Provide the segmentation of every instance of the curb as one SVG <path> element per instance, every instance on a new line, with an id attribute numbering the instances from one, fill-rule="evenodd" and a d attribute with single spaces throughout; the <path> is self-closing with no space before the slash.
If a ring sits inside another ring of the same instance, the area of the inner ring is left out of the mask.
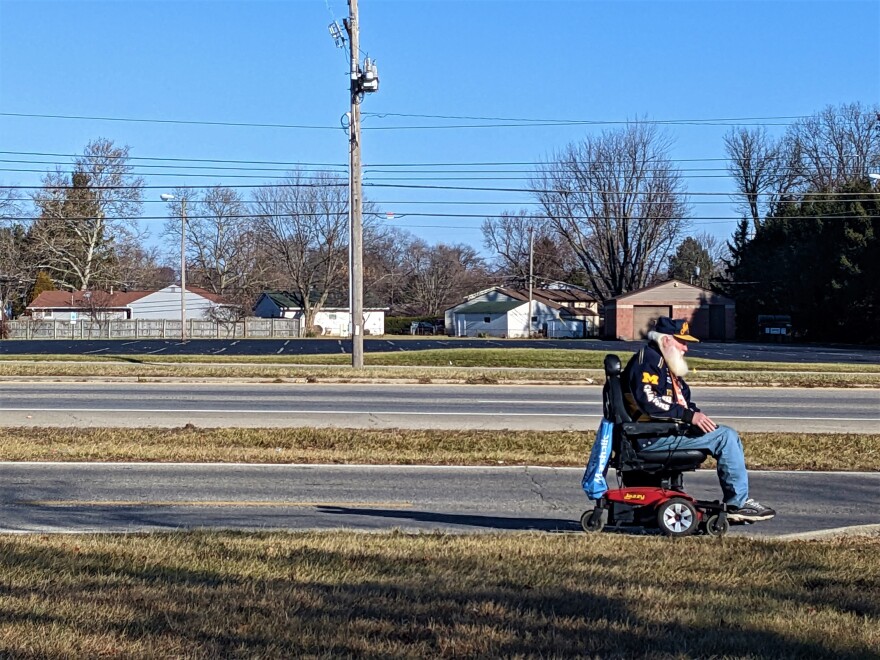
<path id="1" fill-rule="evenodd" d="M 786 534 L 774 537 L 768 536 L 761 536 L 762 540 L 779 541 L 813 541 L 855 537 L 870 536 L 880 535 L 880 524 L 868 524 L 861 525 L 806 532 Z"/>

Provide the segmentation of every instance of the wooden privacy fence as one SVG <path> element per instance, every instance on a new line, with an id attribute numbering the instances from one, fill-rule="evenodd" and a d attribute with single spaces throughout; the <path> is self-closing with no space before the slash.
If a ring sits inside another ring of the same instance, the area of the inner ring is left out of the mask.
<path id="1" fill-rule="evenodd" d="M 111 320 L 97 321 L 89 320 L 65 321 L 27 320 L 5 321 L 5 339 L 181 339 L 181 321 L 167 320 L 135 319 L 131 320 Z M 235 322 L 223 322 L 199 320 L 186 320 L 186 336 L 191 339 L 264 338 L 301 338 L 299 319 L 279 319 L 250 318 Z"/>

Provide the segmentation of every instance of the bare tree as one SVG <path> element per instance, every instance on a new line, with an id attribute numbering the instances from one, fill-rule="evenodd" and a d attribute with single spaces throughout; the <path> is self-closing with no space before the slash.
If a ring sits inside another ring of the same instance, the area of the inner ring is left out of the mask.
<path id="1" fill-rule="evenodd" d="M 597 297 L 605 299 L 645 286 L 663 270 L 682 230 L 687 224 L 688 209 L 679 171 L 673 167 L 668 155 L 669 140 L 658 133 L 654 126 L 642 123 L 588 137 L 578 144 L 570 144 L 550 161 L 538 166 L 532 180 L 533 193 L 552 226 L 573 250 L 585 272 L 587 283 Z"/>
<path id="2" fill-rule="evenodd" d="M 96 284 L 106 285 L 118 281 L 115 270 L 118 262 L 113 256 L 116 246 L 128 243 L 138 243 L 143 233 L 138 229 L 136 217 L 140 214 L 143 179 L 133 176 L 128 160 L 129 147 L 117 147 L 109 140 L 97 139 L 87 145 L 82 156 L 76 159 L 70 175 L 59 169 L 45 176 L 42 188 L 34 194 L 33 200 L 39 212 L 32 228 L 32 236 L 39 259 L 38 267 L 51 272 L 54 280 L 67 288 L 85 290 Z"/>
<path id="3" fill-rule="evenodd" d="M 514 281 L 521 285 L 527 281 L 529 274 L 530 248 L 532 260 L 532 275 L 536 280 L 557 281 L 569 281 L 575 276 L 576 260 L 569 244 L 556 234 L 547 218 L 521 209 L 517 214 L 503 213 L 497 217 L 485 219 L 481 226 L 484 247 L 496 253 L 494 268 L 502 274 L 504 278 Z"/>
<path id="4" fill-rule="evenodd" d="M 864 109 L 859 103 L 830 107 L 816 114 L 799 120 L 790 126 L 783 137 L 777 140 L 770 138 L 764 128 L 733 128 L 724 138 L 727 155 L 730 160 L 728 169 L 737 186 L 736 198 L 741 202 L 739 210 L 749 215 L 755 230 L 762 226 L 771 208 L 779 202 L 794 202 L 802 192 L 830 190 L 863 178 L 867 172 L 880 165 L 880 105 Z"/>
<path id="5" fill-rule="evenodd" d="M 830 106 L 815 115 L 799 120 L 790 126 L 786 135 L 790 157 L 797 162 L 800 179 L 800 191 L 809 190 L 818 191 L 829 190 L 863 179 L 867 173 L 880 165 L 880 104 L 866 108 L 856 103 L 836 107 Z"/>
<path id="6" fill-rule="evenodd" d="M 324 305 L 332 292 L 340 296 L 347 286 L 348 234 L 347 183 L 332 173 L 319 173 L 308 178 L 300 171 L 293 171 L 282 185 L 261 187 L 255 191 L 253 205 L 258 239 L 279 271 L 280 283 L 303 309 L 303 324 L 310 332 L 316 314 Z"/>
<path id="7" fill-rule="evenodd" d="M 101 290 L 89 290 L 84 292 L 82 298 L 85 309 L 85 314 L 89 317 L 91 321 L 98 325 L 99 331 L 103 330 L 114 316 L 112 309 L 112 295 L 110 292 Z"/>
<path id="8" fill-rule="evenodd" d="M 144 246 L 127 243 L 117 248 L 116 255 L 118 263 L 116 273 L 119 287 L 128 290 L 158 290 L 175 283 L 175 269 L 162 263 L 160 249 L 155 246 Z"/>
<path id="9" fill-rule="evenodd" d="M 729 159 L 728 170 L 737 185 L 736 199 L 740 200 L 739 210 L 750 215 L 755 231 L 759 228 L 769 206 L 786 187 L 791 178 L 787 174 L 793 174 L 790 163 L 786 163 L 783 148 L 783 143 L 769 138 L 764 127 L 753 128 L 739 127 L 730 130 L 724 137 L 725 148 Z"/>
<path id="10" fill-rule="evenodd" d="M 14 306 L 22 307 L 33 278 L 27 254 L 27 238 L 20 205 L 14 190 L 10 188 L 0 188 L 0 324 L 12 316 Z"/>
<path id="11" fill-rule="evenodd" d="M 450 245 L 441 244 L 430 246 L 419 240 L 412 244 L 407 255 L 407 261 L 411 272 L 406 291 L 408 311 L 418 315 L 440 316 L 443 311 L 477 289 L 483 288 L 490 283 L 483 261 L 474 248 L 464 244 Z"/>
<path id="12" fill-rule="evenodd" d="M 412 235 L 398 227 L 390 227 L 373 223 L 365 227 L 364 240 L 364 291 L 366 304 L 374 306 L 388 306 L 393 312 L 404 303 L 404 289 L 411 273 L 412 264 L 407 258 L 416 239 Z"/>
<path id="13" fill-rule="evenodd" d="M 175 191 L 175 199 L 169 203 L 169 219 L 166 224 L 165 235 L 171 240 L 170 253 L 180 244 L 182 201 L 187 201 L 186 244 L 187 280 L 216 294 L 225 295 L 263 285 L 262 275 L 267 261 L 259 258 L 255 221 L 238 192 L 227 187 L 215 186 L 201 191 L 179 189 Z"/>

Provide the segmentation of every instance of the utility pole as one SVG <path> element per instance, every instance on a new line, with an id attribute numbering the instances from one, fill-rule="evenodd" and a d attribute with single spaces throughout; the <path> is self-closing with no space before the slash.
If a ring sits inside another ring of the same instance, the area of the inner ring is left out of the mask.
<path id="1" fill-rule="evenodd" d="M 360 143 L 361 132 L 360 123 L 360 100 L 359 41 L 358 7 L 357 0 L 349 0 L 350 13 L 348 27 L 350 41 L 351 59 L 350 101 L 351 107 L 350 129 L 351 213 L 351 274 L 352 296 L 351 314 L 352 318 L 352 368 L 362 369 L 364 365 L 362 323 L 363 325 L 363 297 L 362 182 Z"/>
<path id="2" fill-rule="evenodd" d="M 529 298 L 528 321 L 528 338 L 532 338 L 533 296 L 533 248 L 534 228 L 530 226 L 529 231 Z"/>
<path id="3" fill-rule="evenodd" d="M 352 333 L 352 368 L 361 369 L 364 365 L 363 330 L 363 276 L 362 181 L 360 143 L 361 132 L 360 121 L 360 103 L 364 94 L 377 91 L 379 82 L 378 75 L 374 62 L 366 57 L 363 72 L 359 65 L 359 32 L 357 0 L 348 0 L 349 8 L 349 17 L 344 22 L 349 37 L 350 59 L 350 101 L 349 136 L 350 158 L 350 288 L 350 309 Z M 329 30 L 334 34 L 334 23 Z"/>
<path id="4" fill-rule="evenodd" d="M 186 218 L 186 205 L 187 201 L 184 196 L 181 202 L 181 218 L 182 222 L 181 229 L 181 299 L 180 303 L 181 307 L 181 337 L 182 341 L 186 341 L 186 305 L 185 301 L 186 293 L 186 267 L 185 244 Z"/>

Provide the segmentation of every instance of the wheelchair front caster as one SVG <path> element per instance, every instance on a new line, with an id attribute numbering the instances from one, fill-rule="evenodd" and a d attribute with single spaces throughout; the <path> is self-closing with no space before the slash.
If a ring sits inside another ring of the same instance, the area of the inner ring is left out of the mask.
<path id="1" fill-rule="evenodd" d="M 673 537 L 682 537 L 694 534 L 698 527 L 698 516 L 695 508 L 689 501 L 682 498 L 675 497 L 670 499 L 661 505 L 657 511 L 657 521 L 662 534 Z"/>
<path id="2" fill-rule="evenodd" d="M 730 525 L 725 516 L 723 521 L 718 514 L 716 514 L 709 517 L 705 522 L 705 531 L 709 536 L 716 537 L 722 537 L 729 531 Z"/>
<path id="3" fill-rule="evenodd" d="M 581 517 L 581 525 L 584 531 L 588 533 L 593 533 L 602 531 L 608 518 L 608 511 L 602 508 L 585 511 Z"/>

